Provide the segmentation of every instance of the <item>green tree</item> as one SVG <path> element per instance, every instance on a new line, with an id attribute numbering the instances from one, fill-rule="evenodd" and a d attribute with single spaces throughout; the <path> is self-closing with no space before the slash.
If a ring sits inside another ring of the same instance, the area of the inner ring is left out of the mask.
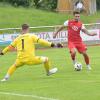
<path id="1" fill-rule="evenodd" d="M 48 10 L 52 10 L 56 9 L 57 5 L 57 0 L 41 0 L 41 2 L 39 4 L 39 8 L 40 8 Z"/>
<path id="2" fill-rule="evenodd" d="M 97 9 L 100 10 L 100 0 L 96 0 L 97 4 Z"/>
<path id="3" fill-rule="evenodd" d="M 40 6 L 40 2 L 39 1 L 41 0 L 34 0 L 34 4 L 36 8 L 39 8 Z"/>
<path id="4" fill-rule="evenodd" d="M 53 10 L 56 9 L 57 5 L 57 1 L 59 0 L 0 0 L 0 2 L 7 2 L 13 5 L 14 6 L 22 6 L 26 7 L 33 6 L 33 5 L 37 8 L 49 10 Z"/>
<path id="5" fill-rule="evenodd" d="M 0 0 L 0 2 L 7 2 L 15 6 L 22 6 L 27 7 L 32 5 L 33 4 L 33 0 Z"/>

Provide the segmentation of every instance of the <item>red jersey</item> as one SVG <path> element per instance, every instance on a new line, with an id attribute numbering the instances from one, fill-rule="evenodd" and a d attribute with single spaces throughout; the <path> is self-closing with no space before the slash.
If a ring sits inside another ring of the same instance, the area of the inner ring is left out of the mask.
<path id="1" fill-rule="evenodd" d="M 78 43 L 82 42 L 82 37 L 81 39 L 80 32 L 82 28 L 83 30 L 83 27 L 82 22 L 78 21 L 78 22 L 74 20 L 68 20 L 67 23 L 67 25 L 65 24 L 66 22 L 63 24 L 66 25 L 68 28 L 68 42 L 72 42 L 77 43 L 78 41 Z"/>

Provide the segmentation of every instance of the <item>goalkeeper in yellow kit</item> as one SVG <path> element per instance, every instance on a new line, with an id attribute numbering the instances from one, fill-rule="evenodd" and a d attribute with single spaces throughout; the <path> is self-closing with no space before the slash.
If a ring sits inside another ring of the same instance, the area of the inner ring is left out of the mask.
<path id="1" fill-rule="evenodd" d="M 37 43 L 47 46 L 51 47 L 55 47 L 55 44 L 52 43 L 45 40 L 39 38 L 35 35 L 31 34 L 29 34 L 29 26 L 27 24 L 23 24 L 22 26 L 22 30 L 21 35 L 20 35 L 8 46 L 3 50 L 2 51 L 0 54 L 1 55 L 3 55 L 9 51 L 11 51 L 9 50 L 13 47 L 17 49 L 17 58 L 14 64 L 9 68 L 7 73 L 5 77 L 0 81 L 7 81 L 14 72 L 15 70 L 21 66 L 25 65 L 25 64 L 29 65 L 34 64 L 32 65 L 44 63 L 44 65 L 47 75 L 50 75 L 56 73 L 57 69 L 57 68 L 50 69 L 51 65 L 50 66 L 50 62 L 48 58 L 49 57 L 35 56 L 35 43 Z M 58 47 L 62 47 L 62 45 L 58 45 Z"/>

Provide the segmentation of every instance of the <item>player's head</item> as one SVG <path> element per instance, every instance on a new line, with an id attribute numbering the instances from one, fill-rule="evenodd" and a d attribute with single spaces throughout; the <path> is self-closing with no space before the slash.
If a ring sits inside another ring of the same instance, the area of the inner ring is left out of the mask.
<path id="1" fill-rule="evenodd" d="M 28 33 L 29 31 L 29 25 L 27 24 L 22 24 L 22 34 Z"/>
<path id="2" fill-rule="evenodd" d="M 75 21 L 79 21 L 80 19 L 80 12 L 78 11 L 74 11 L 73 13 Z"/>

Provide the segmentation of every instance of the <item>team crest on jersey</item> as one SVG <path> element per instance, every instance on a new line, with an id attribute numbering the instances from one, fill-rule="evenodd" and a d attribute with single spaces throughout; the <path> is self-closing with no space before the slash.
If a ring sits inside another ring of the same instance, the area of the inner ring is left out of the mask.
<path id="1" fill-rule="evenodd" d="M 74 31 L 78 31 L 78 27 L 76 26 L 72 26 L 72 28 Z"/>

